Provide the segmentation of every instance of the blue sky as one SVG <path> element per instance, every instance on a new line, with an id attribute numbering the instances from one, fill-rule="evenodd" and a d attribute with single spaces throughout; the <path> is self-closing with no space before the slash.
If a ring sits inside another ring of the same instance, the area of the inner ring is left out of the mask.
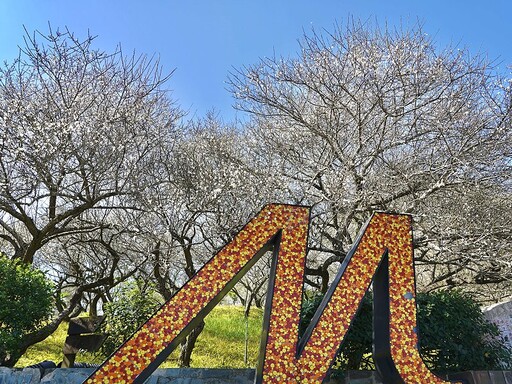
<path id="1" fill-rule="evenodd" d="M 95 47 L 110 51 L 120 42 L 124 51 L 159 55 L 165 72 L 176 70 L 168 85 L 179 104 L 193 115 L 198 116 L 213 108 L 227 121 L 237 116 L 230 106 L 234 103 L 225 85 L 228 72 L 246 65 L 255 64 L 259 58 L 272 55 L 293 56 L 298 50 L 297 40 L 313 28 L 318 31 L 331 30 L 336 22 L 344 22 L 349 16 L 363 20 L 377 20 L 380 25 L 414 24 L 418 20 L 423 24 L 425 32 L 431 34 L 440 47 L 453 43 L 466 46 L 473 52 L 486 52 L 491 58 L 500 60 L 503 72 L 512 62 L 512 29 L 510 19 L 512 12 L 512 0 L 463 1 L 455 0 L 309 0 L 253 0 L 170 0 L 166 1 L 138 0 L 90 0 L 86 1 L 54 0 L 0 0 L 0 61 L 12 60 L 17 52 L 17 46 L 23 44 L 23 24 L 30 31 L 36 30 L 47 31 L 49 21 L 54 28 L 67 26 L 79 36 L 85 36 L 88 30 L 98 36 Z"/>

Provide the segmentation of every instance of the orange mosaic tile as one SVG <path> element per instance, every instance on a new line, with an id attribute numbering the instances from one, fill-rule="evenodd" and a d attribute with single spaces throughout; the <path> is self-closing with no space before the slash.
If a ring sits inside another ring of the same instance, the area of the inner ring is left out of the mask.
<path id="1" fill-rule="evenodd" d="M 84 382 L 88 384 L 99 383 L 124 383 L 141 382 L 149 374 L 148 367 L 155 359 L 171 352 L 168 347 L 173 345 L 173 341 L 178 338 L 187 325 L 213 300 L 220 300 L 219 295 L 226 284 L 234 279 L 244 266 L 249 263 L 256 253 L 274 238 L 280 230 L 286 231 L 288 240 L 283 240 L 279 253 L 279 257 L 302 260 L 296 268 L 303 270 L 304 257 L 309 220 L 309 208 L 289 205 L 268 205 L 237 234 L 234 239 L 212 258 L 151 318 L 95 372 Z M 285 275 L 293 272 L 284 270 Z M 285 303 L 290 299 L 283 296 Z M 203 318 L 207 313 L 202 313 Z"/>
<path id="2" fill-rule="evenodd" d="M 300 272 L 290 280 L 288 275 L 293 272 L 276 271 L 276 287 L 272 304 L 270 328 L 261 383 L 322 383 L 333 361 L 343 339 L 365 293 L 368 289 L 386 251 L 388 252 L 390 281 L 389 286 L 390 316 L 390 343 L 391 357 L 400 376 L 405 383 L 444 383 L 445 381 L 432 374 L 424 364 L 417 349 L 416 320 L 416 307 L 413 298 L 415 287 L 413 263 L 411 222 L 410 216 L 382 214 L 380 213 L 373 216 L 354 248 L 351 258 L 341 269 L 328 301 L 302 350 L 298 351 L 297 334 L 297 326 L 300 314 L 294 309 L 300 308 L 300 290 L 302 283 Z"/>
<path id="3" fill-rule="evenodd" d="M 401 379 L 406 383 L 445 383 L 426 368 L 417 350 L 415 291 L 413 260 L 411 220 L 409 216 L 378 213 L 374 215 L 362 233 L 351 254 L 344 263 L 330 291 L 330 296 L 316 322 L 307 333 L 308 339 L 300 344 L 297 338 L 301 304 L 309 219 L 309 208 L 286 205 L 269 205 L 244 227 L 234 239 L 217 254 L 128 341 L 88 379 L 85 383 L 121 383 L 142 382 L 155 367 L 153 362 L 168 354 L 188 325 L 196 318 L 205 316 L 208 304 L 219 300 L 219 296 L 227 284 L 233 284 L 234 278 L 240 275 L 262 247 L 272 242 L 277 246 L 274 252 L 274 282 L 270 313 L 266 314 L 262 355 L 255 382 L 260 383 L 322 383 L 360 303 L 383 259 L 383 255 L 387 255 L 389 274 L 389 316 L 390 356 Z"/>

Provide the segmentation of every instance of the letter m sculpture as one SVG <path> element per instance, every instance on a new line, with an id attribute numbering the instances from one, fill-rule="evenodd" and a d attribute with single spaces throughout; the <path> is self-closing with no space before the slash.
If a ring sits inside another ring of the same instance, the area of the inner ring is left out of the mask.
<path id="1" fill-rule="evenodd" d="M 254 383 L 322 383 L 328 372 L 366 291 L 373 281 L 374 307 L 374 358 L 384 383 L 422 383 L 429 384 L 446 382 L 431 373 L 424 364 L 419 354 L 416 326 L 415 281 L 414 275 L 411 221 L 410 216 L 375 213 L 362 231 L 353 248 L 346 258 L 304 336 L 299 341 L 298 336 L 310 211 L 308 207 L 285 205 L 268 205 L 237 234 L 234 239 L 212 258 L 122 346 L 95 372 L 87 379 L 85 383 L 143 383 L 150 375 L 266 251 L 273 249 L 273 258 L 264 318 L 260 354 Z"/>

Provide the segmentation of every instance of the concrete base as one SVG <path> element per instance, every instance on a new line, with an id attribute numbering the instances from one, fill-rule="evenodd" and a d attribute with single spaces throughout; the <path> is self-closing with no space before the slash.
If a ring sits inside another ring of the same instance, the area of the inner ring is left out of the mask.
<path id="1" fill-rule="evenodd" d="M 149 384 L 252 384 L 254 380 L 254 369 L 193 369 L 186 368 L 182 369 L 157 369 L 145 383 Z M 15 369 L 0 367 L 0 384 L 81 384 L 93 372 L 95 368 L 79 368 L 41 369 L 33 368 Z M 467 384 L 512 384 L 512 371 L 473 371 L 449 375 L 448 378 L 452 380 L 460 380 Z M 342 374 L 338 377 L 327 382 L 329 384 L 383 384 L 377 372 L 367 371 L 350 371 Z"/>

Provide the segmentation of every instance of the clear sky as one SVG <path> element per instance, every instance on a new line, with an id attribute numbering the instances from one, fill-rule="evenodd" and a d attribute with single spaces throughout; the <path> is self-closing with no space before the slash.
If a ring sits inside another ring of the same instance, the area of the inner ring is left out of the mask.
<path id="1" fill-rule="evenodd" d="M 214 108 L 227 122 L 237 116 L 230 106 L 234 103 L 225 85 L 227 74 L 235 68 L 257 63 L 259 58 L 267 56 L 293 56 L 298 50 L 297 40 L 313 28 L 318 31 L 331 30 L 336 22 L 343 23 L 349 16 L 363 20 L 375 20 L 382 25 L 414 24 L 418 20 L 422 23 L 425 31 L 433 36 L 440 47 L 451 43 L 467 46 L 471 52 L 483 52 L 502 63 L 500 67 L 505 72 L 507 66 L 512 64 L 512 0 L 275 0 L 170 0 L 166 1 L 142 0 L 0 0 L 0 61 L 12 60 L 17 52 L 17 46 L 23 44 L 23 25 L 30 31 L 36 30 L 47 31 L 49 21 L 53 28 L 67 27 L 79 36 L 86 36 L 88 30 L 98 36 L 95 47 L 110 51 L 120 42 L 124 51 L 159 55 L 164 71 L 176 70 L 168 85 L 179 104 L 197 117 Z"/>

